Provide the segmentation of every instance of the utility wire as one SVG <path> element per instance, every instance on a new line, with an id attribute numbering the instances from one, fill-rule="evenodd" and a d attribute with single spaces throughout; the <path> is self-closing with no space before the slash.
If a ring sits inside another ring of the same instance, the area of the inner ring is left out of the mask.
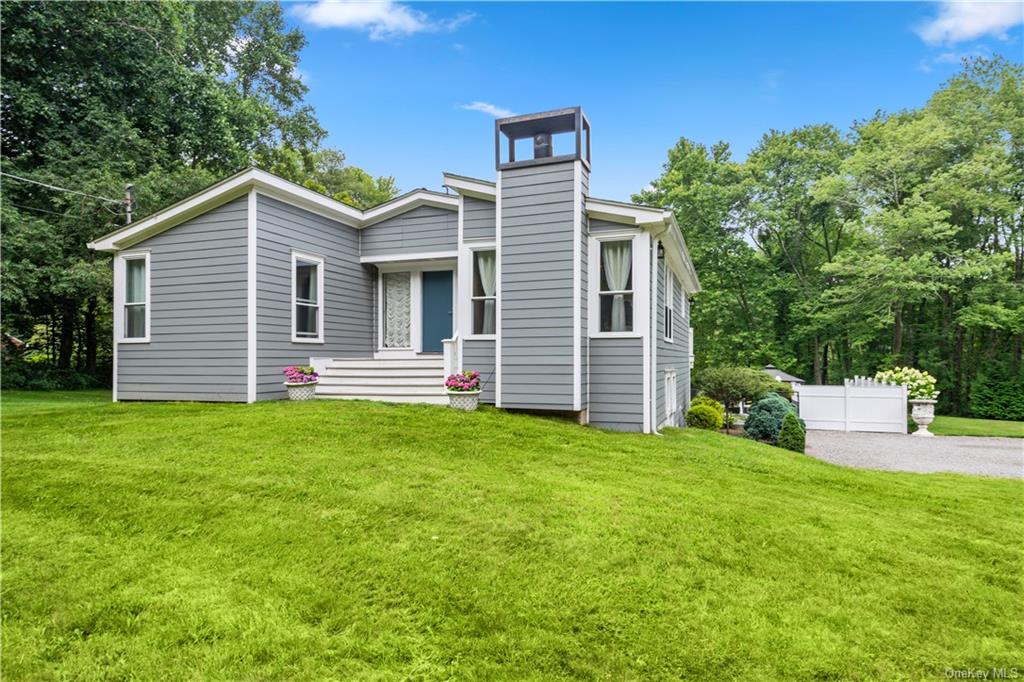
<path id="1" fill-rule="evenodd" d="M 70 193 L 106 202 L 121 204 L 125 203 L 123 199 L 112 199 L 56 186 L 0 171 L 0 176 L 9 177 L 14 179 L 45 187 L 51 189 Z"/>

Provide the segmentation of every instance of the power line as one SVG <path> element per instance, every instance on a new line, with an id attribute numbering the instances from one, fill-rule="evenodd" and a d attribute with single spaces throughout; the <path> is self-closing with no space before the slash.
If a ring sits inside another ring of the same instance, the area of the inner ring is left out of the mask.
<path id="1" fill-rule="evenodd" d="M 70 193 L 102 201 L 120 204 L 124 204 L 126 200 L 120 199 L 112 199 L 56 186 L 0 171 L 0 175 L 22 181 L 41 186 L 51 189 Z"/>

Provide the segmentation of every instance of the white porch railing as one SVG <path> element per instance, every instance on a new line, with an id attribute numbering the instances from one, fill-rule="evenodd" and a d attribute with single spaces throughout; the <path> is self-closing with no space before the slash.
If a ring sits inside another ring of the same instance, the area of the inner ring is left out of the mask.
<path id="1" fill-rule="evenodd" d="M 442 339 L 443 352 L 444 374 L 446 378 L 460 370 L 461 359 L 459 357 L 459 334 L 456 330 L 450 339 Z"/>

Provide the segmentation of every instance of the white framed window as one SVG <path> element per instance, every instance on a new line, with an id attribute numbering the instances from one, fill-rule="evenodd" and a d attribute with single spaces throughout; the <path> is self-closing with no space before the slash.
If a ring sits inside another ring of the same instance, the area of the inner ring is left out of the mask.
<path id="1" fill-rule="evenodd" d="M 292 341 L 300 343 L 324 343 L 323 320 L 324 258 L 292 251 L 291 259 L 292 279 Z"/>
<path id="2" fill-rule="evenodd" d="M 667 266 L 665 268 L 665 282 L 664 287 L 665 291 L 664 312 L 664 340 L 668 342 L 673 342 L 674 338 L 674 326 L 675 322 L 674 309 L 675 287 L 675 276 Z"/>
<path id="3" fill-rule="evenodd" d="M 496 250 L 472 250 L 472 261 L 473 265 L 471 299 L 472 332 L 474 336 L 494 337 L 496 326 Z"/>
<path id="4" fill-rule="evenodd" d="M 122 253 L 115 262 L 120 299 L 117 303 L 119 341 L 123 343 L 148 343 L 150 339 L 150 252 Z"/>
<path id="5" fill-rule="evenodd" d="M 618 334 L 631 334 L 634 330 L 634 277 L 633 238 L 601 240 L 599 250 L 598 329 L 599 333 Z"/>

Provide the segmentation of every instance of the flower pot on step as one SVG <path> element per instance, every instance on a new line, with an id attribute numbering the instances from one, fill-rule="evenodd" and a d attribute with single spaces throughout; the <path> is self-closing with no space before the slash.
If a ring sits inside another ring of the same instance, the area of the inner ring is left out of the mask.
<path id="1" fill-rule="evenodd" d="M 922 437 L 932 437 L 935 435 L 928 430 L 928 425 L 931 424 L 934 418 L 934 410 L 937 400 L 913 399 L 909 401 L 912 407 L 911 417 L 919 429 L 911 435 Z"/>
<path id="2" fill-rule="evenodd" d="M 310 400 L 315 398 L 315 393 L 317 381 L 307 382 L 295 383 L 283 382 L 287 389 L 289 400 L 297 401 Z"/>
<path id="3" fill-rule="evenodd" d="M 449 406 L 452 408 L 467 411 L 472 411 L 477 410 L 480 391 L 448 391 L 449 401 Z"/>

